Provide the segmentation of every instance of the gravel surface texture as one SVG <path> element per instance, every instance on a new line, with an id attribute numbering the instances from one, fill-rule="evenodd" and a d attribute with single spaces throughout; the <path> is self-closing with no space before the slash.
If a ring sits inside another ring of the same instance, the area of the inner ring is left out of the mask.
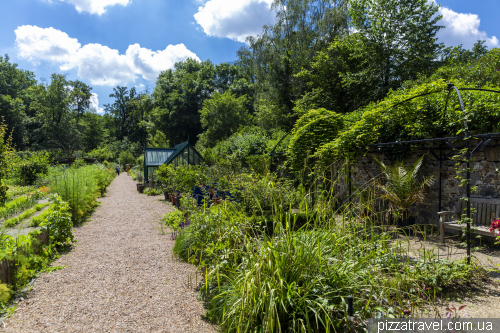
<path id="1" fill-rule="evenodd" d="M 31 291 L 18 305 L 16 312 L 2 324 L 1 332 L 215 332 L 216 328 L 203 320 L 204 309 L 192 287 L 188 288 L 188 277 L 195 275 L 195 267 L 172 258 L 172 249 L 174 244 L 168 231 L 163 232 L 158 223 L 160 218 L 173 208 L 162 200 L 160 196 L 149 197 L 138 193 L 134 182 L 126 173 L 122 173 L 110 186 L 106 196 L 100 199 L 102 203 L 93 214 L 90 221 L 75 229 L 75 236 L 78 242 L 72 251 L 55 261 L 52 266 L 68 266 L 63 269 L 48 274 L 44 273 L 35 282 Z"/>
<path id="2" fill-rule="evenodd" d="M 438 298 L 437 302 L 432 309 L 427 315 L 421 314 L 425 317 L 446 316 L 446 308 L 452 306 L 468 305 L 460 312 L 462 316 L 466 313 L 468 318 L 499 318 L 498 309 L 500 309 L 500 251 L 496 245 L 484 247 L 481 251 L 474 251 L 473 254 L 478 261 L 480 265 L 489 271 L 490 281 L 484 281 L 482 287 L 471 290 L 463 291 L 449 292 L 447 296 Z M 407 250 L 409 241 L 410 257 L 417 259 L 421 256 L 421 252 L 424 248 L 428 251 L 433 251 L 437 258 L 444 259 L 459 260 L 467 257 L 467 252 L 460 242 L 454 239 L 447 239 L 445 244 L 440 244 L 438 235 L 422 237 L 404 237 L 400 234 L 400 240 L 407 242 L 402 247 Z"/>

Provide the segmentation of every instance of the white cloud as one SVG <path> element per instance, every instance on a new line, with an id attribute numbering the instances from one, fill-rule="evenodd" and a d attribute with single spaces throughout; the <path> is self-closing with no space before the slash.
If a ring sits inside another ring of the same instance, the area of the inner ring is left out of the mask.
<path id="1" fill-rule="evenodd" d="M 51 28 L 45 29 L 28 25 L 19 27 L 15 30 L 16 36 L 16 42 L 19 57 L 27 59 L 36 65 L 43 61 L 59 64 L 61 70 L 66 71 L 76 69 L 79 77 L 89 79 L 93 85 L 107 85 L 112 86 L 133 82 L 139 76 L 152 82 L 156 80 L 161 71 L 172 68 L 176 62 L 189 58 L 200 60 L 195 54 L 187 49 L 184 44 L 168 45 L 166 49 L 161 51 L 153 51 L 142 47 L 138 44 L 130 45 L 124 55 L 120 54 L 119 51 L 100 44 L 87 44 L 82 47 L 78 40 L 70 37 L 64 32 Z"/>
<path id="2" fill-rule="evenodd" d="M 447 27 L 440 30 L 437 35 L 438 40 L 448 46 L 457 46 L 462 43 L 465 49 L 471 49 L 477 40 L 486 40 L 486 45 L 491 48 L 500 46 L 499 39 L 495 36 L 489 37 L 487 33 L 484 31 L 479 30 L 480 22 L 478 15 L 469 13 L 458 13 L 447 7 L 441 7 L 438 14 L 442 15 L 443 17 L 439 24 Z M 436 3 L 435 0 L 428 1 Z"/>
<path id="3" fill-rule="evenodd" d="M 106 7 L 110 7 L 116 5 L 120 5 L 125 6 L 129 4 L 132 0 L 59 0 L 74 5 L 76 9 L 79 13 L 83 12 L 87 12 L 91 14 L 95 14 L 100 15 L 104 14 L 106 11 Z M 49 0 L 50 3 L 53 0 Z"/>
<path id="4" fill-rule="evenodd" d="M 90 107 L 91 109 L 95 109 L 98 114 L 102 114 L 104 113 L 104 109 L 103 108 L 99 108 L 98 94 L 94 93 L 91 94 L 90 103 Z"/>
<path id="5" fill-rule="evenodd" d="M 77 51 L 81 46 L 77 39 L 70 38 L 67 34 L 59 30 L 53 28 L 41 29 L 37 27 L 27 25 L 19 27 L 15 30 L 16 36 L 16 42 L 18 50 L 18 55 L 22 58 L 27 59 L 35 64 L 39 64 L 39 60 L 45 60 L 49 59 L 60 62 L 73 57 L 77 55 Z"/>
<path id="6" fill-rule="evenodd" d="M 195 58 L 199 60 L 196 55 L 187 49 L 184 44 L 172 45 L 168 45 L 166 49 L 162 51 L 153 51 L 145 48 L 141 48 L 139 44 L 135 44 L 129 46 L 126 52 L 126 57 L 132 60 L 133 64 L 136 69 L 138 74 L 142 75 L 142 77 L 150 81 L 155 81 L 159 73 L 166 68 L 173 68 L 175 63 L 187 58 Z"/>
<path id="7" fill-rule="evenodd" d="M 263 25 L 269 24 L 275 22 L 275 14 L 271 9 L 272 0 L 210 0 L 200 7 L 194 17 L 196 21 L 203 29 L 208 36 L 225 37 L 242 42 L 249 36 L 254 36 L 261 33 Z"/>

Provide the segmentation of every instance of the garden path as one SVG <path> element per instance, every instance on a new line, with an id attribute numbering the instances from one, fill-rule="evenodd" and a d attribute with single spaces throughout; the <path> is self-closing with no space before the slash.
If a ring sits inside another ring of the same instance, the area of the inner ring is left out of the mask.
<path id="1" fill-rule="evenodd" d="M 188 276 L 194 273 L 195 267 L 172 258 L 172 249 L 175 242 L 160 228 L 159 219 L 172 208 L 157 196 L 151 197 L 139 194 L 133 181 L 126 173 L 122 173 L 110 186 L 106 196 L 100 199 L 102 203 L 93 214 L 90 221 L 75 229 L 75 237 L 78 242 L 72 250 L 55 261 L 52 266 L 67 266 L 50 274 L 44 273 L 34 281 L 31 291 L 20 301 L 14 314 L 2 324 L 0 331 L 6 332 L 216 332 L 215 328 L 202 319 L 204 308 L 196 298 L 196 292 L 187 286 Z"/>

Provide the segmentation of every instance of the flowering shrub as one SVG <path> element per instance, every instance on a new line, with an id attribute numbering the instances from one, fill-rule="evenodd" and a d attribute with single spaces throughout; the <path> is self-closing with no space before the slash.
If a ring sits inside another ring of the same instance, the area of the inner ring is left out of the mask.
<path id="1" fill-rule="evenodd" d="M 500 219 L 493 221 L 491 224 L 490 232 L 494 235 L 497 236 L 497 244 L 500 244 Z"/>

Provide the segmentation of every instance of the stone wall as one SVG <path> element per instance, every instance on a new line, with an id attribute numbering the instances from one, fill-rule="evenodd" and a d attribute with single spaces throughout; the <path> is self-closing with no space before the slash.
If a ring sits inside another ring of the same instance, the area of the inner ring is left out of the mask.
<path id="1" fill-rule="evenodd" d="M 471 187 L 477 186 L 477 191 L 472 193 L 472 197 L 487 198 L 500 198 L 500 150 L 499 141 L 492 140 L 492 142 L 475 155 L 471 166 L 474 170 L 471 174 Z M 411 153 L 405 160 L 405 164 L 409 165 L 425 154 L 424 163 L 420 171 L 425 175 L 434 175 L 435 181 L 427 193 L 424 202 L 413 207 L 412 214 L 417 217 L 417 223 L 436 223 L 440 220 L 437 214 L 439 206 L 439 159 L 431 153 L 425 150 L 420 150 Z M 441 194 L 442 204 L 441 211 L 456 211 L 461 197 L 466 195 L 466 189 L 460 186 L 460 179 L 456 178 L 455 160 L 447 159 L 441 163 L 442 179 L 442 190 Z M 352 169 L 353 188 L 360 188 L 371 182 L 376 178 L 380 178 L 380 169 L 374 159 L 374 157 L 386 164 L 393 164 L 386 156 L 380 153 L 369 153 L 364 156 L 358 158 Z M 449 154 L 450 150 L 443 150 L 443 155 Z M 470 147 L 475 148 L 477 142 L 472 142 Z M 434 150 L 435 155 L 439 156 L 439 150 Z"/>

